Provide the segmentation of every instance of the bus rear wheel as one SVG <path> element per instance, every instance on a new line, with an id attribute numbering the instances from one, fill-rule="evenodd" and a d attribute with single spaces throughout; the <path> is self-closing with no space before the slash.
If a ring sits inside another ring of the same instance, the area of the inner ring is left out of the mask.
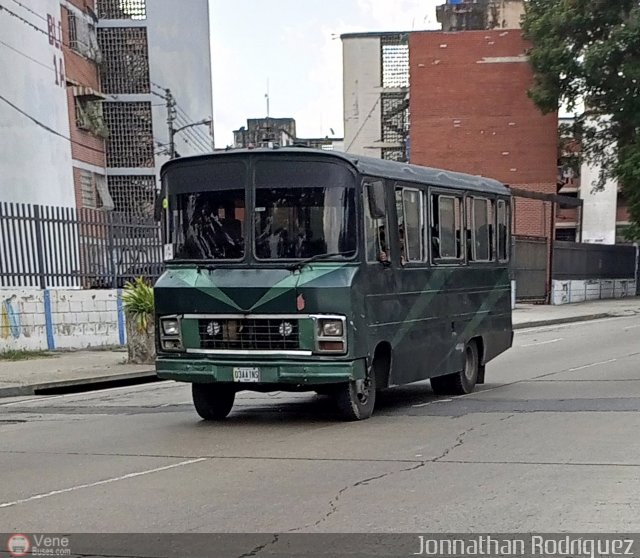
<path id="1" fill-rule="evenodd" d="M 431 378 L 431 386 L 435 394 L 440 395 L 464 395 L 473 392 L 479 376 L 479 356 L 477 343 L 471 340 L 465 347 L 463 369 L 459 372 L 439 377 Z"/>
<path id="2" fill-rule="evenodd" d="M 340 417 L 344 420 L 349 421 L 363 420 L 369 418 L 372 414 L 374 409 L 376 396 L 376 387 L 375 376 L 370 368 L 367 378 L 348 382 L 337 387 L 333 393 Z"/>
<path id="3" fill-rule="evenodd" d="M 233 386 L 211 383 L 204 384 L 194 383 L 192 386 L 192 396 L 195 409 L 199 416 L 203 419 L 209 421 L 219 421 L 224 419 L 230 412 L 233 406 L 236 392 Z"/>

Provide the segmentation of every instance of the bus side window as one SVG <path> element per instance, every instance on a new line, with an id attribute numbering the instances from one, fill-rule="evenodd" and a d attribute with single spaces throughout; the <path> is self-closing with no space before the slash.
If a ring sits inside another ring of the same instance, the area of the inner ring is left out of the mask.
<path id="1" fill-rule="evenodd" d="M 364 202 L 365 226 L 366 256 L 367 262 L 388 262 L 390 255 L 390 251 L 388 243 L 388 237 L 386 229 L 386 218 L 374 219 L 371 215 L 370 207 L 368 201 L 365 196 Z"/>
<path id="2" fill-rule="evenodd" d="M 471 235 L 470 250 L 470 261 L 486 262 L 494 260 L 494 250 L 493 246 L 494 238 L 492 223 L 493 223 L 493 202 L 487 198 L 473 197 L 467 197 L 467 226 Z"/>
<path id="3" fill-rule="evenodd" d="M 433 260 L 451 260 L 447 263 L 452 263 L 463 258 L 462 239 L 461 198 L 457 196 L 438 194 L 432 194 L 431 201 L 431 228 L 432 250 Z"/>

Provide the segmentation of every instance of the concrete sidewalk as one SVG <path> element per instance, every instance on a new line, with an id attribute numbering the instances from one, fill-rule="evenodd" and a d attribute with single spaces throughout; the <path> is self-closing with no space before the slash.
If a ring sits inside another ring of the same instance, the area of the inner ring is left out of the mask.
<path id="1" fill-rule="evenodd" d="M 114 384 L 125 381 L 141 382 L 156 378 L 154 367 L 149 365 L 126 365 L 127 353 L 121 350 L 113 351 L 84 351 L 51 353 L 47 357 L 16 361 L 0 360 L 0 397 L 38 394 L 44 391 L 58 390 L 94 384 Z"/>
<path id="2" fill-rule="evenodd" d="M 152 380 L 156 378 L 153 366 L 143 365 L 127 365 L 125 351 L 80 351 L 67 353 L 55 353 L 48 357 L 17 361 L 0 360 L 0 397 L 38 394 L 49 391 L 73 388 L 77 389 L 95 384 L 101 387 L 128 381 L 138 383 Z M 527 305 L 518 305 L 513 313 L 514 329 L 518 329 L 591 320 L 601 318 L 640 314 L 640 297 L 614 300 L 606 300 L 559 306 Z"/>
<path id="3" fill-rule="evenodd" d="M 584 321 L 602 318 L 640 314 L 640 296 L 620 299 L 599 300 L 574 304 L 569 304 L 553 306 L 549 305 L 517 304 L 513 314 L 513 329 L 520 329 L 558 324 Z"/>

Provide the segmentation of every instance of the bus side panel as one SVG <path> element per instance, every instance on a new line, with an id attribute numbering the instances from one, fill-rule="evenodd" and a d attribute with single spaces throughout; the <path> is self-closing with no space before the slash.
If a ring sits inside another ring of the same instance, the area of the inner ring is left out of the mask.
<path id="1" fill-rule="evenodd" d="M 472 338 L 481 337 L 484 350 L 483 362 L 490 360 L 508 348 L 511 343 L 511 310 L 510 288 L 506 268 L 488 267 L 482 268 L 459 267 L 422 269 L 410 268 L 397 270 L 395 276 L 395 291 L 386 290 L 367 296 L 367 311 L 379 319 L 384 318 L 384 328 L 371 320 L 369 326 L 371 342 L 375 342 L 376 333 L 384 332 L 385 338 L 391 343 L 393 366 L 390 382 L 395 385 L 413 382 L 456 372 L 461 369 L 464 345 Z M 377 282 L 378 288 L 389 288 L 372 277 L 372 292 Z"/>

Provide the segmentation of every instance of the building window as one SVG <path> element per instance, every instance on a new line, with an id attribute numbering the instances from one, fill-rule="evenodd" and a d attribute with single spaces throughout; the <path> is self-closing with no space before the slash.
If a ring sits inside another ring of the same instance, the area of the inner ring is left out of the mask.
<path id="1" fill-rule="evenodd" d="M 109 132 L 107 140 L 107 165 L 111 167 L 155 167 L 152 125 L 151 102 L 103 102 L 104 121 Z"/>
<path id="2" fill-rule="evenodd" d="M 385 143 L 395 143 L 403 145 L 408 136 L 409 126 L 409 99 L 405 93 L 381 93 L 382 109 L 381 117 L 382 133 L 382 141 Z"/>
<path id="3" fill-rule="evenodd" d="M 98 63 L 102 63 L 102 55 L 98 43 L 96 27 L 87 17 L 80 13 L 76 13 L 69 10 L 68 13 L 69 35 L 69 47 L 76 52 Z"/>
<path id="4" fill-rule="evenodd" d="M 97 208 L 97 198 L 96 187 L 93 173 L 85 170 L 80 170 L 80 184 L 81 206 L 85 208 Z"/>
<path id="5" fill-rule="evenodd" d="M 98 39 L 103 58 L 101 73 L 103 89 L 105 93 L 116 94 L 142 94 L 150 92 L 149 56 L 148 50 L 147 29 L 142 27 L 133 27 L 131 28 L 103 28 L 99 29 Z"/>
<path id="6" fill-rule="evenodd" d="M 432 194 L 431 199 L 431 220 L 430 224 L 432 257 L 435 262 L 448 263 L 454 263 L 463 259 L 462 242 L 461 238 L 462 230 L 462 199 L 457 196 L 438 194 Z"/>
<path id="7" fill-rule="evenodd" d="M 152 218 L 154 214 L 154 208 L 156 196 L 156 180 L 154 175 L 123 175 L 119 176 L 108 176 L 108 187 L 109 193 L 113 201 L 114 211 L 140 217 L 148 218 Z"/>
<path id="8" fill-rule="evenodd" d="M 123 19 L 142 20 L 146 19 L 146 0 L 97 0 L 97 8 L 100 19 Z"/>
<path id="9" fill-rule="evenodd" d="M 104 139 L 108 136 L 108 131 L 105 124 L 102 105 L 102 101 L 92 100 L 80 97 L 75 97 L 76 125 L 78 129 L 84 130 Z"/>
<path id="10" fill-rule="evenodd" d="M 389 88 L 409 87 L 409 51 L 408 38 L 406 34 L 393 34 L 391 35 L 382 35 L 380 39 L 381 49 L 382 83 L 382 87 Z"/>
<path id="11" fill-rule="evenodd" d="M 381 151 L 382 159 L 395 161 L 398 162 L 405 162 L 406 160 L 404 151 L 400 148 L 382 148 Z"/>

